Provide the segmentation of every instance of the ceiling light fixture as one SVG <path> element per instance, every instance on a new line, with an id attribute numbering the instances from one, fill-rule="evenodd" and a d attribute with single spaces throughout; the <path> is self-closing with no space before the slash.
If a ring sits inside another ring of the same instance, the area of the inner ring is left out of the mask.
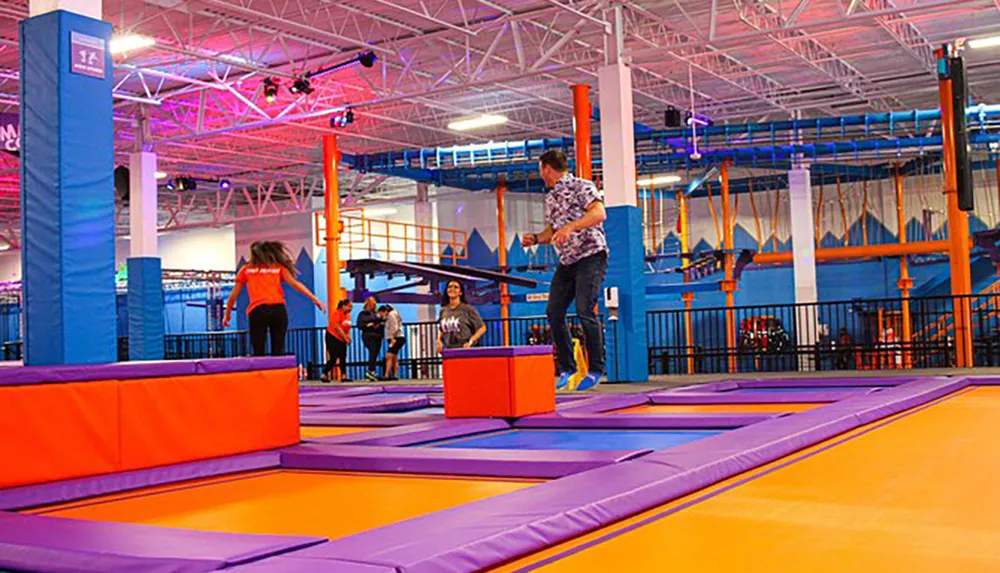
<path id="1" fill-rule="evenodd" d="M 637 185 L 642 187 L 671 184 L 680 182 L 682 177 L 675 175 L 658 175 L 649 177 L 643 178 L 637 180 Z"/>
<path id="2" fill-rule="evenodd" d="M 111 38 L 109 47 L 111 54 L 119 54 L 154 46 L 156 42 L 155 38 L 133 34 Z"/>
<path id="3" fill-rule="evenodd" d="M 973 49 L 979 49 L 1000 46 L 1000 36 L 992 36 L 991 37 L 969 40 L 966 44 Z"/>
<path id="4" fill-rule="evenodd" d="M 504 124 L 509 120 L 506 116 L 498 115 L 490 115 L 486 114 L 478 117 L 451 122 L 447 125 L 448 129 L 455 131 L 466 131 Z"/>
<path id="5" fill-rule="evenodd" d="M 278 91 L 278 87 L 277 82 L 271 77 L 264 79 L 263 84 L 263 92 L 267 103 L 273 103 L 277 96 Z"/>
<path id="6" fill-rule="evenodd" d="M 229 190 L 231 187 L 231 182 L 227 179 L 223 179 L 219 181 L 219 188 L 224 191 Z"/>
<path id="7" fill-rule="evenodd" d="M 290 92 L 297 95 L 302 94 L 309 95 L 314 91 L 309 80 L 308 75 L 295 79 L 289 89 Z"/>

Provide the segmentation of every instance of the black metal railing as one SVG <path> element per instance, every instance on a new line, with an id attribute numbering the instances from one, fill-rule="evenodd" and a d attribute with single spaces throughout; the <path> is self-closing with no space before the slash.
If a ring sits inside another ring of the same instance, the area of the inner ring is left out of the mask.
<path id="1" fill-rule="evenodd" d="M 1000 294 L 957 297 L 900 298 L 793 304 L 703 308 L 648 312 L 647 317 L 647 338 L 650 374 L 663 374 L 856 370 L 887 370 L 917 368 L 951 367 L 955 364 L 954 333 L 955 306 L 960 301 L 967 301 L 970 311 L 975 366 L 1000 365 Z"/>

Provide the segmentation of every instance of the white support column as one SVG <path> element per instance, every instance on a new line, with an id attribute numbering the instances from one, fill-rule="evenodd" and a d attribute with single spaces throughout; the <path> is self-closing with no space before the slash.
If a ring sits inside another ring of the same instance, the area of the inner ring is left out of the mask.
<path id="1" fill-rule="evenodd" d="M 158 257 L 157 226 L 157 157 L 155 153 L 143 151 L 130 153 L 130 237 L 130 257 Z"/>
<path id="2" fill-rule="evenodd" d="M 631 71 L 623 62 L 619 61 L 601 67 L 598 71 L 598 85 L 600 113 L 601 141 L 601 149 L 603 165 L 603 186 L 607 206 L 636 206 L 636 179 L 632 87 Z"/>
<path id="3" fill-rule="evenodd" d="M 793 251 L 793 266 L 795 303 L 811 305 L 800 307 L 796 317 L 797 343 L 801 350 L 815 345 L 818 337 L 818 327 L 815 307 L 810 304 L 817 302 L 814 220 L 813 216 L 814 208 L 811 190 L 810 171 L 808 167 L 792 169 L 788 174 L 790 203 L 790 216 Z M 800 356 L 799 369 L 805 371 L 814 370 L 811 352 L 803 352 Z"/>
<path id="4" fill-rule="evenodd" d="M 425 231 L 425 238 L 430 244 L 427 248 L 436 252 L 438 236 L 437 230 L 438 224 L 436 205 L 428 200 L 429 184 L 425 183 L 417 183 L 417 196 L 414 206 L 415 224 L 431 228 L 431 231 Z M 418 310 L 418 321 L 423 322 L 437 321 L 437 307 L 433 305 L 419 305 Z M 414 356 L 432 356 L 436 349 L 432 346 L 428 348 L 414 348 Z M 431 263 L 439 263 L 440 256 L 435 259 L 425 258 L 418 262 Z M 421 292 L 429 292 L 426 287 L 422 287 Z M 417 343 L 426 342 L 418 340 Z"/>
<path id="5" fill-rule="evenodd" d="M 34 17 L 58 10 L 62 10 L 89 17 L 98 20 L 102 20 L 102 0 L 30 0 L 29 13 L 30 17 Z"/>

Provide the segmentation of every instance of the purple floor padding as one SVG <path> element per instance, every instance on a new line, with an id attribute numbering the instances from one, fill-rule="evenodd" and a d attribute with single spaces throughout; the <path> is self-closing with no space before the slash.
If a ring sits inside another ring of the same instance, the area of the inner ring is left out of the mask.
<path id="1" fill-rule="evenodd" d="M 454 475 L 502 477 L 556 478 L 632 459 L 650 452 L 650 450 L 613 450 L 593 451 L 441 449 L 379 447 L 365 446 L 308 444 L 287 449 L 282 454 L 282 466 L 291 469 L 304 469 Z"/>
<path id="2" fill-rule="evenodd" d="M 437 414 L 385 413 L 377 413 L 361 414 L 318 411 L 312 412 L 312 408 L 301 409 L 300 418 L 300 424 L 304 426 L 394 427 L 442 420 L 442 416 Z"/>
<path id="3" fill-rule="evenodd" d="M 594 413 L 603 412 L 631 407 L 645 404 L 650 402 L 646 394 L 606 394 L 598 395 L 588 398 L 557 404 L 557 411 L 561 413 Z"/>
<path id="4" fill-rule="evenodd" d="M 401 427 L 379 429 L 366 432 L 322 437 L 309 440 L 311 444 L 340 445 L 355 445 L 399 447 L 479 433 L 510 429 L 510 424 L 504 420 L 494 419 L 474 419 L 448 420 L 439 417 L 433 421 Z"/>
<path id="5" fill-rule="evenodd" d="M 233 473 L 278 467 L 280 459 L 277 451 L 266 451 L 177 464 L 105 475 L 80 478 L 42 484 L 38 484 L 0 490 L 0 510 L 13 510 L 54 504 L 141 488 Z"/>
<path id="6" fill-rule="evenodd" d="M 323 543 L 325 539 L 314 537 L 235 534 L 177 529 L 142 525 L 102 522 L 20 514 L 0 513 L 0 568 L 51 573 L 71 573 L 121 571 L 181 571 L 190 572 L 215 570 Z"/>
<path id="7" fill-rule="evenodd" d="M 564 414 L 559 413 L 524 417 L 514 422 L 513 427 L 517 428 L 614 429 L 687 429 L 710 428 L 734 428 L 756 423 L 776 417 L 776 414 Z"/>
<path id="8" fill-rule="evenodd" d="M 395 566 L 400 573 L 456 573 L 483 569 L 526 555 L 649 509 L 823 441 L 860 426 L 952 393 L 969 384 L 964 380 L 925 379 L 881 392 L 850 398 L 840 403 L 791 416 L 781 417 L 658 452 L 633 460 L 588 471 L 536 486 L 378 528 L 298 552 L 295 556 L 343 559 L 348 561 Z"/>
<path id="9" fill-rule="evenodd" d="M 226 573 L 232 572 L 237 573 L 397 573 L 397 569 L 392 567 L 366 564 L 318 558 L 303 558 L 283 555 L 262 560 L 248 564 L 225 569 Z"/>

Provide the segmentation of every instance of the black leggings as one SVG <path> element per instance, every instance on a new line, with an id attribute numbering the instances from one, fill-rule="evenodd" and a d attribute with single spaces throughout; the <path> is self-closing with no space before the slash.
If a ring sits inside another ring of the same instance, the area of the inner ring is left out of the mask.
<path id="1" fill-rule="evenodd" d="M 281 304 L 261 305 L 253 309 L 249 314 L 249 329 L 253 356 L 267 356 L 266 345 L 270 334 L 271 356 L 285 355 L 285 339 L 288 326 L 288 317 L 285 305 Z"/>
<path id="2" fill-rule="evenodd" d="M 347 377 L 346 365 L 347 353 L 348 348 L 346 343 L 338 339 L 327 330 L 325 337 L 329 359 L 324 368 L 324 373 L 331 376 L 334 367 L 339 366 L 342 379 Z"/>
<path id="3" fill-rule="evenodd" d="M 373 373 L 377 372 L 376 371 L 382 346 L 382 338 L 367 338 L 369 339 L 362 339 L 367 351 L 368 357 L 367 371 Z"/>

